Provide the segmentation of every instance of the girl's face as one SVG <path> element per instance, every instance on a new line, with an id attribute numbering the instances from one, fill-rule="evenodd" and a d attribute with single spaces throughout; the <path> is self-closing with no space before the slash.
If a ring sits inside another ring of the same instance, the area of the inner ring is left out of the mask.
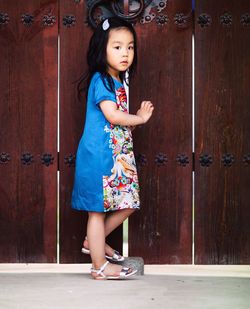
<path id="1" fill-rule="evenodd" d="M 111 29 L 109 33 L 109 37 L 106 50 L 107 56 L 108 69 L 108 73 L 113 76 L 118 77 L 119 72 L 127 70 L 131 65 L 133 61 L 134 57 L 134 41 L 133 34 L 129 30 L 125 28 L 119 29 Z"/>

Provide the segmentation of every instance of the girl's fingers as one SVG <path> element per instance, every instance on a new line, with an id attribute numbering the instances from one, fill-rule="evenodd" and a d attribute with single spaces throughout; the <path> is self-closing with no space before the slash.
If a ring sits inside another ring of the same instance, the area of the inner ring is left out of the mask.
<path id="1" fill-rule="evenodd" d="M 151 102 L 149 102 L 151 101 L 147 102 L 146 106 L 146 110 L 149 111 L 151 110 L 153 106 Z"/>
<path id="2" fill-rule="evenodd" d="M 146 108 L 146 109 L 154 105 L 150 102 L 152 101 L 143 101 L 141 105 L 142 108 Z"/>
<path id="3" fill-rule="evenodd" d="M 140 110 L 141 109 L 143 111 L 147 113 L 152 114 L 154 107 L 151 101 L 142 101 L 141 106 Z"/>

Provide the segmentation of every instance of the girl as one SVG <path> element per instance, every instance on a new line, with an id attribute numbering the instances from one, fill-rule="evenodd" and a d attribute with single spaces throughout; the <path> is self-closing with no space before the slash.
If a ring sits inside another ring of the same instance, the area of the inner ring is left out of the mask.
<path id="1" fill-rule="evenodd" d="M 87 81 L 87 107 L 84 131 L 79 143 L 76 156 L 76 163 L 74 183 L 72 195 L 72 209 L 88 212 L 87 235 L 83 243 L 82 252 L 91 255 L 92 263 L 91 274 L 94 279 L 117 279 L 126 278 L 135 274 L 138 270 L 111 263 L 107 260 L 121 261 L 125 258 L 105 243 L 105 237 L 121 224 L 127 217 L 140 208 L 139 189 L 135 160 L 133 150 L 133 144 L 131 131 L 137 125 L 145 124 L 151 117 L 154 107 L 150 101 L 143 101 L 136 115 L 128 114 L 126 93 L 123 84 L 126 73 L 129 69 L 129 80 L 133 74 L 137 63 L 136 40 L 136 33 L 131 24 L 119 18 L 111 17 L 99 24 L 90 41 L 87 57 L 89 71 L 80 81 L 78 87 L 79 91 L 81 82 Z"/>

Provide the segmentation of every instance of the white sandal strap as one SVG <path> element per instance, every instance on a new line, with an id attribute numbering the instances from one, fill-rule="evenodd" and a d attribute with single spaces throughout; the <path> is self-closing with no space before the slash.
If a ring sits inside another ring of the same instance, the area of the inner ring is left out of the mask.
<path id="1" fill-rule="evenodd" d="M 117 260 L 119 260 L 120 257 L 121 259 L 122 255 L 116 250 L 115 249 L 113 256 L 111 257 Z"/>
<path id="2" fill-rule="evenodd" d="M 106 267 L 109 263 L 109 261 L 106 261 L 100 268 L 98 272 L 96 273 L 98 274 L 102 273 Z"/>
<path id="3" fill-rule="evenodd" d="M 98 274 L 99 275 L 103 275 L 101 276 L 106 277 L 104 273 L 103 272 L 106 267 L 109 263 L 109 261 L 107 261 L 98 269 L 91 268 L 91 272 L 94 272 Z"/>

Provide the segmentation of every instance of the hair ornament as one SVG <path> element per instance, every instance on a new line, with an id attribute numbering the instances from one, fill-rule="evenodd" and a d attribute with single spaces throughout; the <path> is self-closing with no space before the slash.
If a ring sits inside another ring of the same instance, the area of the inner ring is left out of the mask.
<path id="1" fill-rule="evenodd" d="M 102 27 L 105 32 L 110 26 L 108 19 L 107 19 L 103 22 Z"/>

